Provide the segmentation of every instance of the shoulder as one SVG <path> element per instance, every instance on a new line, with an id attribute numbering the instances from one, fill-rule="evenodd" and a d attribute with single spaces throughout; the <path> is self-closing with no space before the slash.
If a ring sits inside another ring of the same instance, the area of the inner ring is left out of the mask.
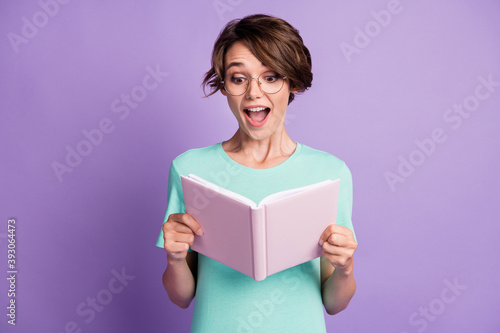
<path id="1" fill-rule="evenodd" d="M 217 156 L 220 143 L 217 143 L 212 145 L 205 147 L 189 149 L 176 157 L 174 159 L 172 162 L 172 166 L 176 168 L 183 168 L 190 165 L 201 163 L 207 163 L 207 160 L 213 159 L 216 154 Z"/>
<path id="2" fill-rule="evenodd" d="M 325 151 L 313 148 L 303 144 L 301 144 L 301 157 L 313 164 L 320 166 L 326 166 L 340 169 L 346 167 L 346 163 L 341 159 L 334 155 Z"/>

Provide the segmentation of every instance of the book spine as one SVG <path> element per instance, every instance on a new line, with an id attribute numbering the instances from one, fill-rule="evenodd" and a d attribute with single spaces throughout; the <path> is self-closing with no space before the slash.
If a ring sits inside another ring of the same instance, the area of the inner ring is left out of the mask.
<path id="1" fill-rule="evenodd" d="M 267 275 L 267 246 L 265 209 L 265 205 L 264 207 L 252 208 L 251 211 L 252 228 L 253 262 L 254 280 L 259 281 L 264 280 Z"/>

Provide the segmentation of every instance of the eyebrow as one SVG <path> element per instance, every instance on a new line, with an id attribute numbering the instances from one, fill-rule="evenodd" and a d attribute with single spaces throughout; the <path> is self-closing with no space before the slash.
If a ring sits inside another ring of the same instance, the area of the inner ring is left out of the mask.
<path id="1" fill-rule="evenodd" d="M 224 70 L 227 71 L 232 67 L 246 67 L 244 66 L 246 65 L 241 62 L 230 62 L 232 63 L 228 64 L 227 68 Z M 262 63 L 261 64 L 262 66 L 266 66 Z"/>
<path id="2" fill-rule="evenodd" d="M 226 71 L 230 69 L 232 67 L 239 67 L 243 66 L 244 68 L 244 64 L 240 62 L 231 62 L 227 67 L 225 70 Z"/>

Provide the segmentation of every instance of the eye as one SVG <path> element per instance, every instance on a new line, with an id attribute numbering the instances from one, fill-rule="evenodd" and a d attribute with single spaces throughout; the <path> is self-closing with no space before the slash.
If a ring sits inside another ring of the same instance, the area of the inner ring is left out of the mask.
<path id="1" fill-rule="evenodd" d="M 267 83 L 273 83 L 279 80 L 279 74 L 275 73 L 266 73 L 264 76 L 264 81 Z"/>
<path id="2" fill-rule="evenodd" d="M 240 76 L 231 76 L 230 81 L 235 84 L 238 85 L 244 84 L 246 81 L 247 80 L 246 77 Z"/>

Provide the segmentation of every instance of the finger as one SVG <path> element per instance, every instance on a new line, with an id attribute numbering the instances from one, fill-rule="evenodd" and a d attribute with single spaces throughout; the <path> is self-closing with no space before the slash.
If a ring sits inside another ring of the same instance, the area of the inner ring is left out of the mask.
<path id="1" fill-rule="evenodd" d="M 324 255 L 325 258 L 330 261 L 331 265 L 335 267 L 336 268 L 341 268 L 345 267 L 351 263 L 352 261 L 352 257 L 347 256 L 343 255 Z"/>
<path id="2" fill-rule="evenodd" d="M 357 243 L 351 234 L 351 236 L 345 236 L 341 234 L 334 233 L 328 238 L 328 242 L 325 242 L 325 243 L 336 247 L 345 249 L 352 252 L 357 249 Z"/>
<path id="3" fill-rule="evenodd" d="M 345 265 L 345 263 L 350 261 L 353 257 L 353 253 L 344 249 L 340 248 L 333 248 L 332 251 L 333 253 L 328 252 L 328 250 L 324 248 L 322 254 L 322 255 L 330 261 L 334 266 L 341 265 Z"/>
<path id="4" fill-rule="evenodd" d="M 332 245 L 341 247 L 344 246 L 345 246 L 347 237 L 342 234 L 333 232 L 329 237 L 328 236 L 327 242 Z"/>
<path id="5" fill-rule="evenodd" d="M 333 224 L 329 226 L 332 233 L 335 233 L 343 235 L 347 237 L 347 236 L 352 235 L 352 231 L 348 228 L 344 226 L 335 224 Z"/>
<path id="6" fill-rule="evenodd" d="M 322 248 L 323 248 L 323 253 L 326 254 L 334 256 L 341 256 L 345 255 L 350 251 L 346 248 L 330 244 L 329 242 L 325 242 Z"/>
<path id="7" fill-rule="evenodd" d="M 346 238 L 346 239 L 350 239 L 354 242 L 355 242 L 353 232 L 348 228 L 340 225 L 334 224 L 330 224 L 325 230 L 321 236 L 319 243 L 321 247 L 325 241 L 326 242 L 332 234 L 337 234 L 342 236 Z"/>
<path id="8" fill-rule="evenodd" d="M 322 246 L 324 242 L 328 241 L 327 240 L 333 232 L 333 227 L 336 225 L 332 224 L 325 228 L 325 229 L 320 237 L 319 241 L 319 245 Z"/>
<path id="9" fill-rule="evenodd" d="M 189 228 L 189 233 L 176 233 L 169 237 L 169 241 L 179 243 L 186 243 L 190 245 L 190 246 L 193 244 L 194 240 L 194 236 L 191 230 Z"/>
<path id="10" fill-rule="evenodd" d="M 200 236 L 203 234 L 203 231 L 200 224 L 189 214 L 185 213 L 180 213 L 178 214 L 174 214 L 170 215 L 169 220 L 171 219 L 177 222 L 182 223 L 189 227 L 195 233 Z"/>
<path id="11" fill-rule="evenodd" d="M 164 229 L 163 237 L 166 244 L 170 244 L 178 242 L 185 243 L 192 247 L 195 237 L 193 232 L 190 228 L 183 224 L 175 222 L 167 222 L 170 226 Z"/>
<path id="12" fill-rule="evenodd" d="M 165 246 L 164 247 L 167 252 L 168 253 L 177 254 L 185 252 L 187 252 L 189 248 L 189 244 L 185 242 L 165 242 Z"/>
<path id="13" fill-rule="evenodd" d="M 171 222 L 168 222 L 164 229 L 164 234 L 170 232 L 180 233 L 189 234 L 194 234 L 192 230 L 186 225 L 182 223 L 173 221 L 169 221 Z"/>
<path id="14" fill-rule="evenodd" d="M 328 255 L 346 257 L 352 257 L 354 253 L 357 248 L 357 244 L 354 242 L 347 241 L 346 243 L 341 246 L 333 245 L 328 242 L 325 242 L 322 247 L 324 255 Z"/>
<path id="15" fill-rule="evenodd" d="M 194 240 L 194 233 L 189 227 L 184 224 L 177 222 L 169 220 L 170 221 L 165 222 L 162 229 L 163 231 L 163 236 L 165 244 L 175 242 L 180 240 L 185 242 L 190 240 L 192 237 Z"/>

